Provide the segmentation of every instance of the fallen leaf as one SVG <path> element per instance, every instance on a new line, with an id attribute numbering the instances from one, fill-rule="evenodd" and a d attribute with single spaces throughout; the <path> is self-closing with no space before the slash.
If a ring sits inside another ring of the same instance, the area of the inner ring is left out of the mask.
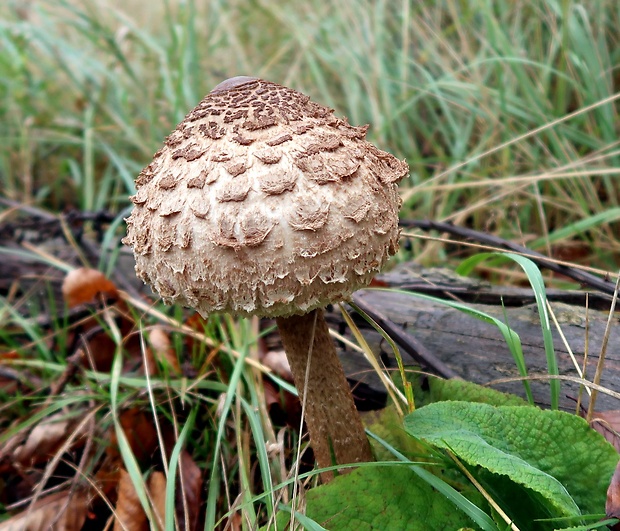
<path id="1" fill-rule="evenodd" d="M 139 335 L 134 333 L 135 323 L 126 303 L 118 298 L 119 294 L 116 286 L 99 271 L 87 268 L 78 268 L 66 275 L 62 287 L 62 293 L 69 307 L 99 303 L 98 294 L 106 296 L 106 306 L 96 308 L 98 315 L 80 316 L 78 321 L 71 328 L 67 343 L 76 344 L 85 353 L 83 365 L 99 372 L 109 372 L 118 348 L 117 340 L 113 338 L 110 328 L 115 327 L 123 340 L 122 344 L 125 355 L 124 372 L 139 369 L 142 365 L 141 343 Z M 83 308 L 88 311 L 89 307 Z"/>
<path id="2" fill-rule="evenodd" d="M 99 271 L 88 268 L 77 268 L 68 273 L 63 282 L 62 287 L 62 292 L 66 302 L 70 308 L 96 300 L 97 293 L 99 293 L 114 297 L 118 296 L 118 291 L 115 285 Z"/>
<path id="3" fill-rule="evenodd" d="M 80 531 L 85 523 L 88 509 L 88 498 L 85 493 L 73 493 L 73 495 L 68 491 L 62 491 L 40 499 L 32 506 L 0 524 L 0 531 L 49 531 L 50 529 L 60 531 Z"/>
<path id="4" fill-rule="evenodd" d="M 298 428 L 301 421 L 301 405 L 298 397 L 283 389 L 278 386 L 273 382 L 265 378 L 263 380 L 264 397 L 268 412 L 273 422 L 280 425 L 285 424 L 292 427 Z"/>
<path id="5" fill-rule="evenodd" d="M 274 373 L 290 382 L 293 381 L 291 370 L 286 354 L 284 350 L 269 350 L 261 359 L 262 364 L 270 368 Z"/>
<path id="6" fill-rule="evenodd" d="M 98 486 L 98 489 L 103 493 L 105 497 L 113 502 L 116 500 L 117 488 L 120 477 L 120 472 L 122 468 L 122 460 L 119 454 L 112 456 L 108 453 L 104 458 L 95 475 L 93 483 Z"/>
<path id="7" fill-rule="evenodd" d="M 84 357 L 84 365 L 88 368 L 101 372 L 109 372 L 112 366 L 117 350 L 117 346 L 114 340 L 104 331 L 100 331 L 96 333 L 88 336 L 84 350 L 86 355 Z"/>
<path id="8" fill-rule="evenodd" d="M 24 467 L 30 467 L 36 464 L 47 461 L 56 454 L 58 450 L 65 442 L 67 438 L 79 423 L 81 418 L 67 418 L 66 414 L 61 413 L 49 417 L 40 422 L 32 429 L 24 443 L 16 448 L 13 453 L 13 457 L 15 461 Z M 75 442 L 80 441 L 81 435 L 79 434 L 74 438 Z"/>
<path id="9" fill-rule="evenodd" d="M 163 327 L 156 325 L 149 331 L 149 341 L 153 350 L 155 360 L 156 360 L 161 364 L 167 366 L 170 372 L 175 375 L 181 375 L 181 369 L 175 352 L 169 337 Z"/>
<path id="10" fill-rule="evenodd" d="M 164 530 L 165 515 L 166 477 L 161 471 L 154 471 L 149 477 L 146 485 L 148 496 L 156 523 L 152 522 L 149 524 L 148 518 L 141 504 L 134 484 L 127 470 L 121 469 L 115 513 L 114 530 L 133 531 L 152 530 L 157 531 Z"/>
<path id="11" fill-rule="evenodd" d="M 591 422 L 591 427 L 605 437 L 606 440 L 613 445 L 616 450 L 620 453 L 620 410 L 610 410 L 603 412 L 595 412 L 594 416 Z"/>
<path id="12" fill-rule="evenodd" d="M 120 423 L 124 431 L 133 453 L 138 461 L 150 458 L 159 446 L 157 434 L 154 422 L 150 412 L 148 414 L 137 408 L 133 408 L 122 413 L 120 417 Z"/>
<path id="13" fill-rule="evenodd" d="M 232 531 L 241 531 L 243 528 L 242 523 L 243 525 L 243 520 L 242 516 L 240 512 L 236 512 L 229 517 L 227 524 L 226 529 L 230 529 Z"/>
<path id="14" fill-rule="evenodd" d="M 179 529 L 193 531 L 197 529 L 200 518 L 200 510 L 202 506 L 202 495 L 204 491 L 203 478 L 203 473 L 193 459 L 189 452 L 182 450 L 179 456 L 178 469 L 176 475 L 175 496 L 175 510 L 179 524 Z M 167 430 L 164 436 L 164 446 L 166 450 L 166 454 L 170 457 L 177 440 L 173 430 Z M 186 526 L 186 516 L 189 524 Z"/>
<path id="15" fill-rule="evenodd" d="M 150 459 L 159 446 L 158 438 L 153 419 L 151 413 L 147 414 L 138 408 L 132 408 L 122 412 L 119 416 L 121 426 L 129 444 L 133 454 L 138 462 L 144 462 Z M 114 458 L 119 455 L 118 444 L 115 433 L 112 431 L 111 442 L 107 450 L 109 457 Z"/>
<path id="16" fill-rule="evenodd" d="M 177 489 L 178 496 L 176 501 L 177 513 L 179 516 L 180 528 L 194 531 L 198 526 L 201 503 L 201 494 L 203 491 L 203 476 L 202 472 L 188 452 L 184 449 L 180 455 L 180 460 L 179 464 L 180 470 L 180 476 L 183 482 L 183 489 Z M 188 513 L 189 525 L 185 526 L 185 513 L 183 501 L 180 496 L 185 496 L 185 503 Z"/>
<path id="17" fill-rule="evenodd" d="M 94 316 L 84 320 L 77 331 L 82 337 L 83 363 L 85 367 L 102 372 L 109 372 L 118 349 L 117 343 L 111 336 L 109 331 L 100 325 Z M 134 323 L 120 316 L 116 321 L 120 335 L 123 339 L 123 373 L 140 371 L 143 366 L 140 335 L 133 333 Z"/>
<path id="18" fill-rule="evenodd" d="M 4 353 L 0 352 L 0 393 L 3 393 L 7 396 L 13 396 L 20 389 L 31 386 L 44 385 L 40 378 L 36 376 L 22 367 L 15 368 L 4 362 L 7 360 L 17 359 L 20 357 L 12 352 Z"/>
<path id="19" fill-rule="evenodd" d="M 279 407 L 283 409 L 281 392 L 279 387 L 278 387 L 272 382 L 270 380 L 264 379 L 263 384 L 263 392 L 264 400 L 268 410 L 270 411 L 272 407 Z"/>
<path id="20" fill-rule="evenodd" d="M 192 329 L 198 332 L 203 333 L 208 322 L 208 319 L 203 317 L 197 312 L 190 315 L 185 322 L 186 325 Z"/>
<path id="21" fill-rule="evenodd" d="M 12 378 L 8 378 L 0 375 L 0 393 L 7 396 L 11 396 L 15 394 L 18 388 L 18 381 Z"/>
<path id="22" fill-rule="evenodd" d="M 388 288 L 391 287 L 390 284 L 382 280 L 379 280 L 375 278 L 373 278 L 370 283 L 368 287 L 384 287 Z"/>
<path id="23" fill-rule="evenodd" d="M 616 518 L 620 517 L 620 462 L 619 462 L 612 477 L 607 493 L 606 506 L 606 516 L 609 518 Z"/>
<path id="24" fill-rule="evenodd" d="M 184 338 L 186 352 L 189 353 L 189 357 L 201 351 L 210 350 L 210 348 L 205 346 L 204 342 L 200 339 L 199 335 L 205 334 L 208 322 L 208 318 L 203 318 L 199 313 L 194 313 L 185 320 L 185 325 L 197 333 L 197 335 L 189 333 L 185 334 L 185 340 Z M 212 339 L 216 339 L 215 335 Z"/>
<path id="25" fill-rule="evenodd" d="M 165 521 L 165 510 L 166 488 L 167 481 L 165 475 L 159 471 L 154 471 L 149 477 L 147 485 L 154 511 L 155 517 L 159 525 L 159 529 L 163 530 Z"/>
<path id="26" fill-rule="evenodd" d="M 149 531 L 149 525 L 147 517 L 140 503 L 137 492 L 128 472 L 123 469 L 120 473 L 120 479 L 118 485 L 118 496 L 115 510 L 114 531 Z"/>

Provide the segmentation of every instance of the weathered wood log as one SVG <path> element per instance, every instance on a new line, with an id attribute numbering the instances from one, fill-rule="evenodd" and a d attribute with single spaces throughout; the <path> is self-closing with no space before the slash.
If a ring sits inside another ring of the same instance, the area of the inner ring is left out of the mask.
<path id="1" fill-rule="evenodd" d="M 433 355 L 461 378 L 481 384 L 488 384 L 497 389 L 525 396 L 522 381 L 496 382 L 510 378 L 519 378 L 519 372 L 502 335 L 496 326 L 438 302 L 432 302 L 410 294 L 381 290 L 362 290 L 355 295 L 367 305 L 377 310 L 408 334 L 414 337 Z M 457 276 L 444 270 L 436 271 L 423 270 L 411 264 L 403 264 L 390 273 L 380 276 L 380 280 L 398 289 L 404 284 L 420 284 L 422 276 L 431 283 L 437 295 L 443 293 L 443 299 L 466 294 L 469 301 L 478 293 L 483 293 L 486 304 L 466 303 L 471 307 L 484 312 L 508 324 L 520 337 L 529 375 L 542 376 L 547 375 L 547 364 L 538 311 L 531 290 L 502 288 L 498 289 Z M 555 316 L 579 367 L 583 366 L 586 335 L 589 343 L 589 355 L 585 379 L 592 380 L 599 356 L 609 313 L 601 310 L 589 309 L 587 328 L 583 293 L 551 291 L 548 297 Z M 620 325 L 614 316 L 601 385 L 613 391 L 620 392 Z M 382 386 L 362 356 L 345 347 L 340 352 L 346 372 L 379 393 Z M 394 356 L 388 343 L 362 319 L 356 321 L 376 355 L 380 355 L 389 368 L 397 368 Z M 579 377 L 578 373 L 557 328 L 552 321 L 551 326 L 560 375 Z M 573 411 L 580 386 L 575 382 L 561 381 L 561 407 Z M 543 406 L 550 406 L 549 381 L 533 380 L 531 385 L 536 402 Z M 596 404 L 598 410 L 620 408 L 619 400 L 600 393 Z M 610 306 L 610 296 L 594 293 L 590 296 L 597 300 L 597 307 Z M 416 363 L 400 348 L 405 363 Z M 340 320 L 335 313 L 331 315 L 332 324 L 336 325 Z M 511 301 L 511 306 L 501 305 L 502 297 Z M 578 304 L 566 304 L 565 299 Z M 584 391 L 584 400 L 587 404 L 587 395 Z"/>

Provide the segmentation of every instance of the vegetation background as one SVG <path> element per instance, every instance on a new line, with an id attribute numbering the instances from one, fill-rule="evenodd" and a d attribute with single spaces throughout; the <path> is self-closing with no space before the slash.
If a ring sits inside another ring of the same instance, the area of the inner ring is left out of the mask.
<path id="1" fill-rule="evenodd" d="M 472 1 L 340 1 L 276 2 L 268 0 L 219 2 L 215 1 L 11 0 L 2 3 L 0 78 L 1 111 L 0 186 L 6 197 L 59 210 L 67 208 L 123 210 L 133 189 L 133 179 L 179 120 L 220 80 L 239 74 L 263 77 L 301 90 L 357 124 L 370 123 L 370 140 L 410 162 L 411 178 L 403 184 L 404 216 L 446 220 L 497 233 L 543 251 L 613 270 L 618 262 L 619 165 L 617 99 L 620 13 L 614 0 L 590 2 L 568 0 Z M 418 244 L 415 255 L 433 264 L 446 258 L 439 245 Z"/>
<path id="2" fill-rule="evenodd" d="M 280 2 L 272 0 L 4 0 L 0 11 L 0 197 L 57 213 L 71 209 L 111 212 L 116 218 L 105 241 L 115 246 L 121 237 L 134 179 L 176 124 L 216 83 L 235 75 L 259 76 L 297 89 L 346 116 L 353 125 L 370 123 L 369 140 L 409 162 L 412 174 L 402 185 L 403 217 L 446 221 L 493 233 L 557 258 L 601 272 L 615 273 L 620 262 L 620 148 L 618 109 L 620 74 L 620 11 L 617 1 L 537 0 L 496 1 L 488 0 L 315 0 Z M 212 373 L 214 389 L 236 389 L 239 397 L 230 402 L 210 398 L 204 419 L 217 434 L 214 440 L 194 440 L 196 463 L 215 463 L 209 480 L 219 485 L 228 472 L 247 503 L 242 510 L 244 522 L 260 521 L 251 507 L 252 479 L 239 473 L 243 463 L 226 468 L 227 458 L 258 452 L 243 439 L 267 421 L 259 413 L 256 376 L 247 366 L 222 385 Z M 37 369 L 44 379 L 56 378 L 67 367 L 66 353 L 60 348 L 41 349 L 42 331 L 27 327 L 10 309 L 12 301 L 3 298 L 6 323 L 1 336 L 7 346 L 41 362 Z M 97 389 L 94 399 L 110 426 L 117 426 L 116 406 L 138 398 L 173 419 L 169 396 L 188 401 L 183 385 L 174 380 L 149 398 L 137 393 L 140 384 L 116 379 L 118 395 Z M 445 242 L 417 237 L 397 259 L 415 258 L 426 265 L 455 264 L 462 258 Z M 206 331 L 214 337 L 226 330 L 224 352 L 250 352 L 256 340 L 256 323 L 235 323 L 223 318 Z M 28 397 L 12 397 L 3 410 L 2 426 L 18 433 L 15 422 L 26 417 Z M 224 513 L 233 503 L 218 491 L 207 500 L 208 519 Z M 241 435 L 230 438 L 220 408 L 232 408 L 231 421 Z M 520 282 L 520 273 L 489 269 L 500 282 Z M 29 348 L 18 342 L 15 325 L 30 338 Z M 204 347 L 193 359 L 198 366 L 209 356 Z M 59 410 L 47 402 L 38 419 Z M 93 382 L 94 375 L 85 375 L 83 385 Z M 54 334 L 65 334 L 60 322 Z M 180 319 L 178 308 L 167 313 Z M 177 336 L 175 349 L 185 348 Z"/>

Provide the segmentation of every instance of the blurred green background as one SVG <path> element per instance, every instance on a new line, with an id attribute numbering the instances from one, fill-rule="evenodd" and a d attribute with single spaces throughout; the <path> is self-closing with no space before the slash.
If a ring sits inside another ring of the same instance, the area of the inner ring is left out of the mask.
<path id="1" fill-rule="evenodd" d="M 488 231 L 565 259 L 614 271 L 620 259 L 620 155 L 617 118 L 620 51 L 620 7 L 617 1 L 525 0 L 508 2 L 485 0 L 404 1 L 336 0 L 277 1 L 139 0 L 5 0 L 0 7 L 0 193 L 11 200 L 59 211 L 69 208 L 123 212 L 133 191 L 133 180 L 177 122 L 218 82 L 233 75 L 256 75 L 297 89 L 348 117 L 352 125 L 370 123 L 369 140 L 409 162 L 412 174 L 402 185 L 403 217 L 432 218 Z M 449 251 L 435 242 L 415 241 L 412 251 L 421 260 L 431 264 L 446 259 Z"/>

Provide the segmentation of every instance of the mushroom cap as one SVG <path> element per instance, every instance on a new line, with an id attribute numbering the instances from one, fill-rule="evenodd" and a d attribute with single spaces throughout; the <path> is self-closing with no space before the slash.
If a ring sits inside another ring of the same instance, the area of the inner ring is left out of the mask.
<path id="1" fill-rule="evenodd" d="M 167 138 L 164 145 L 136 180 L 137 194 L 131 198 L 135 206 L 127 222 L 128 230 L 123 242 L 133 247 L 137 275 L 159 293 L 166 303 L 179 303 L 197 309 L 201 315 L 225 311 L 237 315 L 282 316 L 301 314 L 346 298 L 354 291 L 368 284 L 398 247 L 398 213 L 400 202 L 396 183 L 408 173 L 408 165 L 364 140 L 368 126 L 356 127 L 335 116 L 333 110 L 316 103 L 302 93 L 268 81 L 243 76 L 223 81 L 196 106 Z"/>

